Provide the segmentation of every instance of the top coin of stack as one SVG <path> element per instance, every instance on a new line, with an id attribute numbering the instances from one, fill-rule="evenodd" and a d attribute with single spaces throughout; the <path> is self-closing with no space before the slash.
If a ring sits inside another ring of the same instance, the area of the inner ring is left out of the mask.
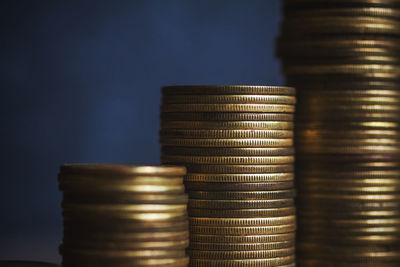
<path id="1" fill-rule="evenodd" d="M 61 166 L 59 176 L 59 186 L 63 194 L 64 237 L 60 250 L 63 257 L 63 266 L 112 267 L 147 266 L 159 266 L 182 267 L 187 266 L 189 260 L 185 253 L 185 249 L 188 245 L 187 195 L 184 193 L 183 176 L 186 172 L 184 167 L 162 166 L 152 166 L 113 164 L 70 164 Z"/>
<path id="2" fill-rule="evenodd" d="M 298 103 L 296 113 L 296 180 L 298 184 L 298 263 L 304 266 L 399 266 L 400 262 L 400 56 L 400 0 L 285 0 L 284 5 L 284 19 L 282 23 L 281 34 L 277 42 L 277 52 L 282 61 L 288 84 L 297 87 Z"/>
<path id="3" fill-rule="evenodd" d="M 295 89 L 286 87 L 250 86 L 176 86 L 163 88 L 162 93 L 160 142 L 162 146 L 162 162 L 186 165 L 188 173 L 183 179 L 189 196 L 189 205 L 190 245 L 189 250 L 190 266 L 277 266 L 294 264 L 295 212 L 293 201 L 294 195 L 293 176 L 293 113 L 295 109 Z"/>

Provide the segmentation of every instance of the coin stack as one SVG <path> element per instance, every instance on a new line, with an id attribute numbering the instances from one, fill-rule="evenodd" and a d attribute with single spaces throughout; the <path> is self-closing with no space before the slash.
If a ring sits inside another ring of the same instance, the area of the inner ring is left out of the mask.
<path id="1" fill-rule="evenodd" d="M 277 44 L 277 54 L 281 59 L 288 84 L 297 88 L 298 105 L 296 111 L 296 178 L 298 193 L 297 209 L 298 219 L 297 257 L 299 266 L 400 266 L 400 90 L 400 0 L 285 0 L 284 5 L 284 18 Z"/>
<path id="2" fill-rule="evenodd" d="M 109 267 L 157 266 L 186 267 L 189 261 L 185 251 L 189 244 L 189 239 L 187 211 L 187 196 L 184 192 L 183 177 L 186 173 L 185 167 L 163 166 L 150 166 L 119 164 L 72 164 L 61 166 L 59 176 L 59 186 L 64 195 L 62 204 L 64 221 L 64 232 L 63 243 L 60 247 L 60 251 L 63 257 L 61 266 L 68 267 L 82 266 L 87 267 Z"/>
<path id="3" fill-rule="evenodd" d="M 247 86 L 174 86 L 163 88 L 160 140 L 162 147 L 162 163 L 186 165 L 188 173 L 183 179 L 189 196 L 188 212 L 189 216 L 190 238 L 189 254 L 191 266 L 294 266 L 295 258 L 294 253 L 295 231 L 294 184 L 293 114 L 295 107 L 295 89 L 287 87 Z"/>

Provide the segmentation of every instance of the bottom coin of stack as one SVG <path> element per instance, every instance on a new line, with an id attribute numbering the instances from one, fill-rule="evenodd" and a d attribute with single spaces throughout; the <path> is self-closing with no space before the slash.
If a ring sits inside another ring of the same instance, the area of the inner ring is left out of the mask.
<path id="1" fill-rule="evenodd" d="M 294 190 L 292 182 L 283 182 L 229 183 L 185 182 L 189 194 L 190 236 L 191 241 L 189 254 L 191 258 L 190 266 L 294 266 L 295 240 L 295 209 L 293 205 Z M 215 166 L 216 170 L 226 168 L 235 168 L 235 166 L 224 165 L 226 166 Z M 235 174 L 219 174 L 229 181 L 229 176 L 235 176 Z M 238 168 L 242 167 L 251 169 L 251 166 L 239 166 Z M 255 168 L 269 167 L 260 165 Z"/>
<path id="2" fill-rule="evenodd" d="M 187 266 L 189 260 L 185 253 L 188 243 L 187 195 L 184 193 L 183 176 L 186 172 L 185 168 L 170 166 L 152 166 L 109 164 L 72 164 L 60 166 L 59 183 L 60 189 L 63 193 L 63 200 L 62 204 L 64 221 L 64 232 L 63 243 L 60 247 L 63 266 L 127 267 L 134 266 L 164 266 L 179 267 Z"/>

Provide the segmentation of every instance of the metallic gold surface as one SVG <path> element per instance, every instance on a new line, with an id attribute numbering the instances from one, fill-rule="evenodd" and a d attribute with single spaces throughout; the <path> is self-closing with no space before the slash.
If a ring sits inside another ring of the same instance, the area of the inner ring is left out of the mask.
<path id="1" fill-rule="evenodd" d="M 189 197 L 188 208 L 190 237 L 191 241 L 188 251 L 191 260 L 189 266 L 273 266 L 293 264 L 296 222 L 294 203 L 294 174 L 293 123 L 296 98 L 294 88 L 251 86 L 179 86 L 175 87 L 164 87 L 162 93 L 160 141 L 161 147 L 161 161 L 185 165 L 189 171 L 183 180 Z"/>
<path id="2" fill-rule="evenodd" d="M 62 203 L 64 231 L 63 244 L 59 247 L 63 258 L 62 266 L 122 266 L 134 265 L 147 266 L 167 266 L 182 267 L 187 266 L 189 261 L 185 251 L 189 244 L 188 222 L 187 208 L 188 196 L 184 193 L 183 176 L 186 172 L 185 167 L 111 164 L 74 164 L 60 166 L 59 187 L 64 195 Z"/>

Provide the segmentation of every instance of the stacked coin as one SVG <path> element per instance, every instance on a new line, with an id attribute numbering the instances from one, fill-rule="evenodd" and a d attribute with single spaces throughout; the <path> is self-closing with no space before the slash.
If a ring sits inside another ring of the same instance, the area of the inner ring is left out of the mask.
<path id="1" fill-rule="evenodd" d="M 59 186 L 64 195 L 62 204 L 64 221 L 64 231 L 63 244 L 59 247 L 63 258 L 62 266 L 112 267 L 150 266 L 155 267 L 161 266 L 180 267 L 187 266 L 189 261 L 185 251 L 189 244 L 189 239 L 187 211 L 187 196 L 184 192 L 183 177 L 186 173 L 185 167 L 163 166 L 151 166 L 115 164 L 72 164 L 61 166 L 59 176 Z"/>
<path id="2" fill-rule="evenodd" d="M 284 17 L 280 36 L 277 41 L 277 53 L 282 61 L 288 84 L 297 87 L 298 105 L 296 116 L 296 178 L 298 189 L 298 262 L 300 266 L 400 266 L 400 260 L 400 61 L 400 0 L 286 0 L 284 4 Z"/>
<path id="3" fill-rule="evenodd" d="M 162 163 L 186 165 L 188 173 L 183 179 L 189 196 L 188 210 L 189 214 L 190 238 L 189 254 L 191 266 L 293 266 L 295 259 L 294 253 L 295 231 L 294 185 L 293 114 L 295 107 L 295 89 L 286 87 L 248 86 L 175 86 L 163 88 L 160 140 L 162 147 Z"/>

